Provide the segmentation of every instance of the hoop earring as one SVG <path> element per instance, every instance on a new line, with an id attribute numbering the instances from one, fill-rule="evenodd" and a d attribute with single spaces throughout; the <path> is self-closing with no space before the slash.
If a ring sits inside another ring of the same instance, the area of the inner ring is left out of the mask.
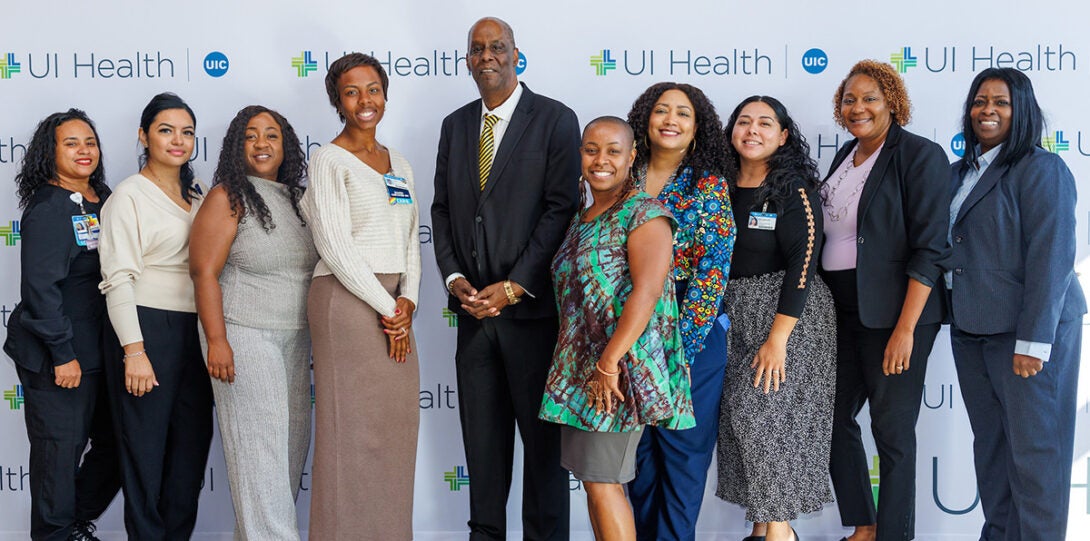
<path id="1" fill-rule="evenodd" d="M 688 154 L 691 155 L 695 153 L 696 147 L 696 137 L 694 136 L 688 148 Z"/>

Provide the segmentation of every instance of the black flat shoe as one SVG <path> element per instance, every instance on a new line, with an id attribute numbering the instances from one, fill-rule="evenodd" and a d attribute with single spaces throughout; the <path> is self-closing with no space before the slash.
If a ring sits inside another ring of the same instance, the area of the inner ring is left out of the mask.
<path id="1" fill-rule="evenodd" d="M 742 541 L 765 541 L 765 536 L 748 536 L 744 538 L 743 537 Z"/>

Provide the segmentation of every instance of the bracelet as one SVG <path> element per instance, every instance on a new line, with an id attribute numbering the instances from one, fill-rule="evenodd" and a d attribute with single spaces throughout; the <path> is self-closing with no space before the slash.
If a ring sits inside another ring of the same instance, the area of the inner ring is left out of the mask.
<path id="1" fill-rule="evenodd" d="M 446 288 L 448 291 L 450 295 L 455 295 L 456 297 L 454 290 L 454 283 L 461 277 L 456 277 L 456 278 L 452 280 L 448 283 L 446 284 Z"/>
<path id="2" fill-rule="evenodd" d="M 598 372 L 608 377 L 618 376 L 621 372 L 621 369 L 618 367 L 616 371 L 612 372 L 607 372 L 609 371 L 603 370 L 596 361 L 595 367 Z"/>
<path id="3" fill-rule="evenodd" d="M 510 280 L 505 280 L 503 283 L 503 287 L 507 297 L 509 305 L 513 305 L 517 304 L 522 301 L 520 297 L 515 296 Z"/>
<path id="4" fill-rule="evenodd" d="M 123 354 L 123 359 L 133 358 L 136 357 L 140 356 L 145 355 L 146 351 L 142 350 L 137 352 L 129 354 L 130 353 Z"/>

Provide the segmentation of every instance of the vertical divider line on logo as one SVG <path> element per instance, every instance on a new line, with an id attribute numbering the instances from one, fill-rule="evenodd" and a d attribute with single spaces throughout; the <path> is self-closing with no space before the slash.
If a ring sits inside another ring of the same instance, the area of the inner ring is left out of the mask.
<path id="1" fill-rule="evenodd" d="M 190 51 L 188 47 L 186 49 L 186 70 L 187 82 L 190 82 Z"/>
<path id="2" fill-rule="evenodd" d="M 788 53 L 789 45 L 785 43 L 784 48 L 784 57 L 783 62 L 785 74 L 785 79 L 788 79 Z"/>

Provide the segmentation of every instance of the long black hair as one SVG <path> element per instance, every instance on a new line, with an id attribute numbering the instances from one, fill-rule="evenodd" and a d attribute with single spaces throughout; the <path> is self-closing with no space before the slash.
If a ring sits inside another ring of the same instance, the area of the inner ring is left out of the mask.
<path id="1" fill-rule="evenodd" d="M 184 109 L 193 120 L 194 128 L 196 127 L 196 118 L 192 109 L 176 94 L 169 92 L 164 92 L 153 97 L 143 110 L 140 119 L 140 127 L 145 134 L 150 134 L 151 125 L 157 115 L 163 111 L 173 109 Z M 194 184 L 195 174 L 191 164 L 188 160 L 182 166 L 180 171 L 181 189 L 181 196 L 187 203 L 191 203 L 193 195 L 200 195 L 199 189 Z M 149 151 L 146 146 L 139 159 L 139 166 L 142 170 L 147 164 Z"/>
<path id="2" fill-rule="evenodd" d="M 1023 72 L 1013 68 L 987 68 L 979 73 L 972 82 L 964 105 L 962 123 L 962 132 L 965 139 L 965 150 L 963 158 L 966 164 L 975 163 L 979 155 L 979 142 L 972 127 L 971 112 L 976 95 L 984 82 L 990 80 L 1000 80 L 1008 86 L 1011 102 L 1011 114 L 1010 131 L 995 161 L 996 165 L 1013 164 L 1031 152 L 1034 147 L 1039 147 L 1045 124 L 1042 111 L 1036 99 L 1031 81 Z"/>
<path id="3" fill-rule="evenodd" d="M 754 200 L 756 204 L 770 201 L 781 203 L 791 196 L 800 181 L 807 191 L 817 190 L 821 182 L 817 163 L 810 155 L 810 148 L 797 124 L 790 116 L 785 106 L 778 99 L 768 96 L 754 95 L 745 99 L 733 110 L 724 129 L 724 134 L 727 139 L 726 152 L 730 168 L 728 178 L 729 185 L 732 192 L 736 189 L 740 160 L 739 154 L 731 142 L 731 135 L 735 124 L 744 107 L 750 103 L 759 102 L 764 103 L 772 109 L 781 128 L 788 131 L 787 140 L 768 160 L 768 173 Z"/>
<path id="4" fill-rule="evenodd" d="M 99 146 L 99 163 L 89 178 L 90 185 L 99 197 L 104 197 L 110 192 L 106 184 L 102 157 L 101 142 L 94 124 L 84 111 L 71 107 L 68 111 L 54 113 L 39 122 L 28 145 L 19 170 L 15 177 L 20 208 L 25 208 L 39 188 L 56 179 L 56 130 L 62 124 L 71 120 L 78 120 L 86 123 L 91 129 Z"/>
<path id="5" fill-rule="evenodd" d="M 277 171 L 276 182 L 287 186 L 292 206 L 301 223 L 305 224 L 298 204 L 304 190 L 303 183 L 306 173 L 306 159 L 298 138 L 291 124 L 278 112 L 259 105 L 251 105 L 240 110 L 228 126 L 213 179 L 213 185 L 222 185 L 228 196 L 233 214 L 241 221 L 246 217 L 248 207 L 256 214 L 263 228 L 268 231 L 276 227 L 266 203 L 246 177 L 245 142 L 247 125 L 252 118 L 263 113 L 269 114 L 279 126 L 282 134 L 283 161 Z"/>
<path id="6" fill-rule="evenodd" d="M 729 139 L 725 141 L 720 118 L 713 104 L 699 88 L 685 83 L 662 82 L 653 85 L 643 92 L 635 101 L 628 115 L 627 119 L 635 134 L 637 155 L 633 165 L 633 170 L 639 170 L 650 162 L 650 148 L 647 135 L 650 117 L 655 104 L 664 92 L 671 90 L 678 90 L 684 93 L 693 105 L 695 114 L 696 131 L 691 152 L 687 152 L 683 159 L 681 166 L 692 166 L 695 179 L 706 173 L 721 175 L 727 173 L 727 164 L 722 149 L 729 144 Z"/>

